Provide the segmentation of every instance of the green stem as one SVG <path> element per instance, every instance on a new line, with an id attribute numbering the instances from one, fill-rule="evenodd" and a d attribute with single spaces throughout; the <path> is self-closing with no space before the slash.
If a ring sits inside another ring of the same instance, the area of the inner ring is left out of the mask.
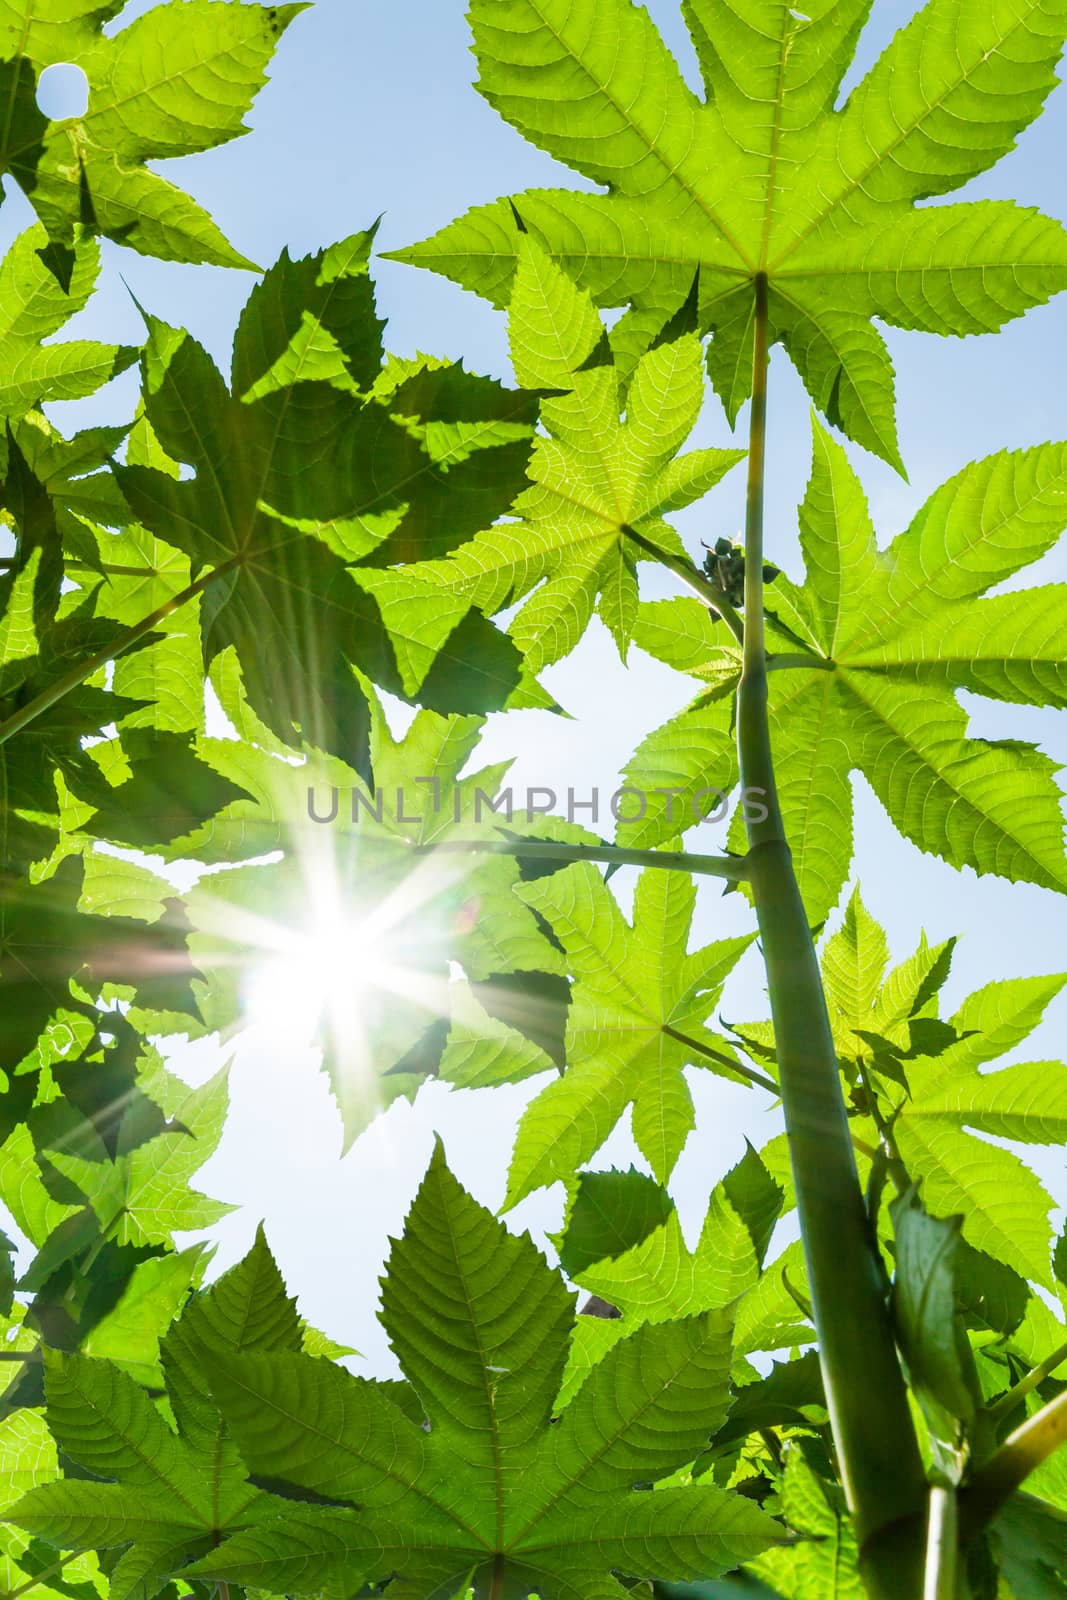
<path id="1" fill-rule="evenodd" d="M 835 662 L 825 657 L 806 652 L 770 654 L 767 659 L 767 671 L 798 669 L 810 669 L 830 671 L 836 670 Z"/>
<path id="2" fill-rule="evenodd" d="M 880 1600 L 910 1600 L 920 1592 L 925 1480 L 856 1165 L 835 1050 L 812 935 L 794 871 L 776 791 L 769 727 L 762 579 L 769 323 L 767 277 L 757 274 L 746 522 L 744 667 L 738 693 L 738 738 L 742 786 L 763 791 L 765 817 L 747 817 L 751 879 L 766 967 L 778 1055 L 780 1085 L 825 1388 L 847 1501 L 854 1519 L 867 1589 Z"/>
<path id="3" fill-rule="evenodd" d="M 617 867 L 632 866 L 682 872 L 725 879 L 730 882 L 744 881 L 748 877 L 747 858 L 602 846 L 575 845 L 550 841 L 514 839 L 501 840 L 493 839 L 464 841 L 453 839 L 412 847 L 415 854 L 432 855 L 440 852 L 495 853 L 565 862 L 591 861 Z"/>
<path id="4" fill-rule="evenodd" d="M 0 1362 L 15 1362 L 26 1364 L 40 1357 L 39 1347 L 29 1351 L 0 1350 Z"/>
<path id="5" fill-rule="evenodd" d="M 1024 1376 L 1015 1386 L 987 1408 L 987 1414 L 992 1420 L 997 1420 L 1010 1413 L 1026 1396 L 1039 1386 L 1049 1377 L 1067 1360 L 1067 1343 L 1059 1347 L 1048 1357 Z"/>
<path id="6" fill-rule="evenodd" d="M 648 553 L 661 564 L 673 572 L 720 615 L 730 628 L 739 644 L 743 644 L 744 634 L 744 624 L 742 618 L 723 593 L 722 589 L 703 574 L 692 562 L 663 549 L 627 524 L 623 529 L 624 534 Z"/>
<path id="7" fill-rule="evenodd" d="M 723 1052 L 718 1051 L 665 1023 L 661 1029 L 665 1035 L 682 1044 L 702 1058 L 725 1066 L 733 1072 L 738 1073 L 754 1084 L 769 1091 L 777 1098 L 780 1092 L 778 1086 L 772 1079 L 756 1070 L 734 1060 Z"/>
<path id="8" fill-rule="evenodd" d="M 40 1573 L 10 1591 L 6 1591 L 4 1600 L 17 1600 L 21 1596 L 44 1584 L 76 1558 L 82 1552 L 71 1552 L 62 1556 L 43 1569 Z"/>
<path id="9" fill-rule="evenodd" d="M 106 646 L 72 667 L 0 724 L 0 745 L 22 730 L 79 686 L 96 671 L 136 644 L 173 613 L 238 564 L 239 558 L 235 558 L 214 569 L 189 585 Z"/>
<path id="10" fill-rule="evenodd" d="M 159 570 L 148 566 L 102 563 L 96 565 L 81 559 L 64 556 L 63 563 L 65 571 L 89 572 L 106 576 L 134 576 L 157 577 L 161 576 Z M 0 558 L 0 571 L 12 570 L 20 565 L 20 558 L 13 556 Z"/>
<path id="11" fill-rule="evenodd" d="M 957 1600 L 958 1528 L 956 1488 L 933 1484 L 929 1492 L 925 1574 L 923 1600 Z"/>
<path id="12" fill-rule="evenodd" d="M 974 1474 L 960 1498 L 965 1538 L 971 1538 L 987 1524 L 1013 1492 L 1019 1488 L 1027 1477 L 1067 1441 L 1067 1388 L 1012 1433 L 996 1453 Z"/>

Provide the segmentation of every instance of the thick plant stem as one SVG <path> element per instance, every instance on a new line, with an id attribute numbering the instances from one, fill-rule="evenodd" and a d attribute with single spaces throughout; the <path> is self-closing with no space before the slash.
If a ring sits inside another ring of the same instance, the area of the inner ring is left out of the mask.
<path id="1" fill-rule="evenodd" d="M 742 785 L 762 795 L 764 817 L 748 812 L 749 866 L 767 976 L 778 1054 L 780 1085 L 825 1388 L 848 1504 L 853 1516 L 868 1593 L 880 1600 L 915 1600 L 921 1594 L 926 1485 L 856 1167 L 834 1045 L 813 940 L 785 836 L 775 784 L 767 703 L 767 668 L 763 622 L 763 539 L 768 357 L 767 282 L 762 273 L 756 277 L 755 341 L 746 519 L 744 664 L 738 699 L 738 738 Z"/>
<path id="2" fill-rule="evenodd" d="M 929 1492 L 926 1556 L 924 1579 L 923 1600 L 957 1600 L 957 1582 L 959 1546 L 956 1489 L 934 1484 Z"/>

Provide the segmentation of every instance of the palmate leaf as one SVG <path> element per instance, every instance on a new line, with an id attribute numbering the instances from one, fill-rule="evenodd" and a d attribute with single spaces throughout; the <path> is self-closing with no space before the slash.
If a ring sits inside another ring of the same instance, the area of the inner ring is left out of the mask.
<path id="1" fill-rule="evenodd" d="M 786 1600 L 861 1600 L 867 1592 L 859 1573 L 857 1548 L 841 1492 L 819 1478 L 806 1462 L 801 1448 L 790 1448 L 780 1497 L 781 1511 L 791 1527 L 808 1536 L 794 1547 L 764 1552 L 751 1563 L 751 1570 L 771 1586 L 773 1593 Z"/>
<path id="2" fill-rule="evenodd" d="M 205 1293 L 193 1298 L 162 1344 L 168 1398 L 177 1427 L 173 1430 L 148 1395 L 114 1364 L 82 1356 L 51 1354 L 46 1358 L 47 1423 L 61 1451 L 91 1475 L 32 1487 L 8 1512 L 10 1522 L 65 1550 L 126 1548 L 111 1572 L 111 1600 L 147 1599 L 161 1588 L 168 1573 L 231 1533 L 251 1525 L 270 1509 L 269 1497 L 249 1484 L 237 1450 L 204 1384 L 203 1363 L 207 1357 L 269 1349 L 300 1350 L 301 1326 L 261 1235 L 249 1256 Z"/>
<path id="3" fill-rule="evenodd" d="M 90 1554 L 74 1559 L 64 1566 L 62 1573 L 46 1572 L 54 1564 L 54 1553 L 11 1526 L 0 1529 L 0 1578 L 8 1592 L 41 1574 L 35 1587 L 50 1600 L 88 1600 L 104 1591 L 95 1557 Z M 55 1477 L 57 1470 L 56 1448 L 41 1413 L 21 1408 L 6 1415 L 0 1423 L 0 1506 L 7 1506 L 17 1496 Z"/>
<path id="4" fill-rule="evenodd" d="M 863 492 L 840 446 L 816 425 L 813 470 L 800 518 L 807 579 L 799 590 L 779 576 L 768 599 L 769 612 L 810 652 L 810 667 L 792 651 L 787 669 L 770 673 L 771 734 L 784 819 L 810 920 L 818 925 L 836 903 L 852 852 L 850 773 L 862 772 L 898 829 L 920 849 L 958 866 L 1067 891 L 1061 800 L 1052 762 L 1029 743 L 968 738 L 968 717 L 954 697 L 961 688 L 1011 703 L 1062 706 L 1067 698 L 1067 587 L 1057 585 L 984 599 L 987 590 L 1050 550 L 1067 519 L 1067 445 L 1051 444 L 978 460 L 937 490 L 886 550 L 878 551 Z M 731 705 L 726 699 L 708 702 L 728 729 Z M 675 601 L 694 615 L 700 602 Z"/>
<path id="5" fill-rule="evenodd" d="M 625 659 L 638 611 L 637 561 L 649 559 L 649 551 L 630 534 L 679 556 L 686 553 L 664 515 L 687 505 L 712 488 L 741 457 L 737 451 L 706 449 L 676 454 L 697 422 L 703 396 L 700 348 L 693 334 L 664 344 L 640 358 L 624 396 L 617 366 L 594 359 L 605 332 L 590 297 L 575 287 L 532 239 L 525 235 L 518 243 L 518 263 L 510 305 L 511 356 L 520 384 L 553 392 L 542 404 L 541 417 L 549 437 L 537 441 L 528 471 L 533 484 L 515 501 L 510 522 L 481 532 L 447 561 L 421 564 L 403 575 L 413 600 L 424 584 L 492 613 L 524 601 L 508 630 L 535 672 L 573 650 L 596 608 Z"/>
<path id="6" fill-rule="evenodd" d="M 114 1160 L 87 1158 L 60 1148 L 47 1151 L 48 1162 L 85 1196 L 105 1234 L 121 1244 L 157 1244 L 167 1242 L 173 1232 L 204 1230 L 234 1209 L 188 1187 L 188 1182 L 214 1151 L 222 1134 L 228 1103 L 227 1073 L 225 1068 L 199 1088 L 190 1090 L 175 1079 L 166 1108 L 174 1121 L 170 1130 L 141 1143 L 137 1107 L 126 1112 L 119 1125 L 118 1149 Z M 145 1075 L 141 1083 L 151 1088 L 153 1079 Z"/>
<path id="7" fill-rule="evenodd" d="M 822 954 L 822 971 L 840 1064 L 850 1089 L 862 1074 L 861 1092 L 851 1100 L 856 1117 L 867 1116 L 866 1095 L 875 1095 L 895 1146 L 927 1212 L 940 1220 L 961 1215 L 963 1241 L 1025 1279 L 1051 1288 L 1049 1211 L 1054 1203 L 1038 1178 L 1014 1153 L 977 1135 L 1026 1143 L 1058 1145 L 1067 1137 L 1067 1068 L 1058 1062 L 1021 1063 L 989 1071 L 990 1064 L 1023 1042 L 1064 987 L 1065 975 L 994 981 L 968 996 L 948 1019 L 939 1017 L 939 995 L 948 977 L 953 941 L 931 947 L 924 938 L 911 956 L 886 973 L 886 937 L 855 892 L 842 927 L 829 938 Z M 775 1175 L 785 1180 L 788 1205 L 794 1204 L 783 1140 L 763 1152 Z M 743 1025 L 735 1030 L 741 1040 L 773 1049 L 773 1030 Z M 877 1141 L 879 1132 L 869 1122 L 866 1131 Z"/>
<path id="8" fill-rule="evenodd" d="M 0 13 L 0 90 L 6 110 L 0 169 L 13 175 L 37 211 L 54 249 L 46 256 L 61 278 L 70 275 L 69 249 L 79 224 L 163 259 L 246 267 L 252 264 L 227 242 L 207 213 L 188 195 L 151 169 L 146 163 L 207 150 L 247 131 L 243 119 L 262 83 L 278 40 L 303 6 L 252 6 L 229 0 L 169 0 L 116 32 L 103 32 L 122 10 L 124 0 L 45 0 L 44 4 L 5 0 Z M 88 108 L 82 116 L 51 123 L 36 107 L 35 90 L 40 72 L 54 63 L 72 63 L 85 71 L 89 87 Z"/>
<path id="9" fill-rule="evenodd" d="M 691 1251 L 667 1192 L 660 1190 L 665 1218 L 620 1249 L 616 1228 L 601 1227 L 593 1233 L 577 1205 L 570 1209 L 561 1241 L 561 1255 L 570 1261 L 574 1279 L 618 1314 L 608 1317 L 585 1315 L 577 1321 L 560 1399 L 567 1400 L 609 1350 L 646 1323 L 658 1324 L 728 1306 L 736 1301 L 735 1355 L 802 1341 L 807 1331 L 798 1335 L 798 1309 L 785 1295 L 786 1317 L 778 1316 L 775 1332 L 774 1289 L 781 1272 L 760 1276 L 771 1232 L 782 1202 L 782 1192 L 752 1148 L 712 1191 L 699 1239 Z M 610 1180 L 618 1209 L 648 1206 L 647 1180 L 637 1173 L 583 1174 L 583 1182 Z M 803 1282 L 802 1268 L 793 1281 L 798 1288 Z M 786 1337 L 777 1336 L 788 1323 Z"/>
<path id="10" fill-rule="evenodd" d="M 705 1026 L 727 976 L 751 942 L 750 937 L 719 941 L 689 954 L 687 947 L 696 891 L 687 876 L 649 868 L 637 882 L 633 925 L 628 924 L 599 872 L 589 863 L 579 863 L 516 891 L 521 899 L 547 921 L 562 944 L 574 979 L 566 1036 L 567 1069 L 532 1101 L 521 1120 L 509 1171 L 508 1204 L 513 1204 L 535 1189 L 572 1174 L 597 1151 L 631 1103 L 634 1138 L 660 1181 L 668 1179 L 696 1118 L 683 1069 L 692 1064 L 735 1078 L 733 1051 Z"/>
<path id="11" fill-rule="evenodd" d="M 938 1056 L 906 1062 L 908 1091 L 894 1122 L 895 1140 L 910 1174 L 921 1182 L 924 1205 L 939 1217 L 962 1213 L 964 1237 L 973 1245 L 1032 1280 L 1051 1288 L 1049 1258 L 1052 1239 L 1048 1216 L 1053 1201 L 1034 1173 L 1014 1154 L 979 1138 L 968 1130 L 1027 1143 L 1059 1145 L 1067 1138 L 1067 1068 L 1058 1062 L 1024 1063 L 989 1072 L 979 1070 L 1025 1037 L 1066 981 L 1063 974 L 1040 980 L 1009 980 L 988 986 L 967 998 L 950 1022 L 957 1031 L 970 1034 Z"/>
<path id="12" fill-rule="evenodd" d="M 385 562 L 426 536 L 447 548 L 506 510 L 520 482 L 535 415 L 535 401 L 449 366 L 379 374 L 382 334 L 365 265 L 372 236 L 367 232 L 298 263 L 283 256 L 250 298 L 237 327 L 231 393 L 207 355 L 189 336 L 152 320 L 144 364 L 146 416 L 167 457 L 195 467 L 195 477 L 180 481 L 162 467 L 133 464 L 117 469 L 120 485 L 138 521 L 161 541 L 186 553 L 202 583 L 201 620 L 205 663 L 234 646 L 253 709 L 282 740 L 327 748 L 367 775 L 368 709 L 353 677 L 353 666 L 398 695 L 445 711 L 500 709 L 522 677 L 517 648 L 466 604 L 442 618 L 391 616 L 386 595 L 373 599 L 392 576 L 376 571 L 362 589 L 347 569 L 374 552 Z"/>
<path id="13" fill-rule="evenodd" d="M 215 1395 L 253 1473 L 290 1493 L 358 1505 L 358 1512 L 273 1502 L 277 1520 L 228 1541 L 183 1574 L 301 1593 L 343 1577 L 345 1584 L 391 1578 L 390 1594 L 447 1600 L 469 1585 L 476 1596 L 537 1594 L 545 1600 L 619 1600 L 626 1591 L 610 1573 L 679 1578 L 713 1575 L 767 1547 L 779 1529 L 752 1503 L 709 1486 L 634 1490 L 666 1476 L 695 1453 L 726 1412 L 730 1319 L 721 1312 L 639 1332 L 601 1365 L 555 1423 L 551 1421 L 573 1321 L 573 1300 L 526 1236 L 515 1237 L 458 1186 L 438 1149 L 390 1261 L 383 1291 L 384 1325 L 422 1405 L 394 1405 L 395 1386 L 354 1378 L 325 1363 L 280 1354 L 209 1363 Z"/>
<path id="14" fill-rule="evenodd" d="M 709 372 L 732 420 L 750 390 L 755 275 L 767 277 L 772 340 L 782 341 L 816 405 L 855 440 L 898 466 L 892 364 L 873 318 L 906 328 L 960 334 L 994 329 L 1067 284 L 1067 238 L 1057 222 L 999 200 L 915 209 L 914 201 L 950 192 L 993 165 L 1043 108 L 1067 27 L 1061 0 L 931 0 L 895 38 L 839 112 L 833 107 L 871 0 L 820 1 L 801 10 L 779 0 L 744 7 L 689 0 L 682 7 L 700 61 L 706 99 L 692 94 L 644 8 L 624 0 L 471 0 L 480 92 L 528 139 L 608 190 L 605 195 L 537 189 L 475 209 L 395 258 L 430 267 L 504 305 L 526 230 L 602 305 L 633 307 L 614 338 L 617 349 L 642 349 L 697 288 L 701 332 L 710 331 Z"/>
<path id="15" fill-rule="evenodd" d="M 989 1072 L 989 1064 L 1024 1041 L 1064 986 L 1064 977 L 1002 979 L 970 994 L 945 1024 L 937 1024 L 937 996 L 949 973 L 950 946 L 920 948 L 874 987 L 885 937 L 855 894 L 843 929 L 828 942 L 821 962 L 841 1059 L 873 1067 L 873 1081 L 893 1127 L 893 1138 L 911 1177 L 921 1184 L 923 1203 L 938 1219 L 961 1215 L 965 1240 L 1023 1277 L 1050 1287 L 1048 1214 L 1053 1202 L 1037 1177 L 1014 1153 L 975 1136 L 982 1133 L 1030 1144 L 1061 1144 L 1067 1125 L 1067 1069 L 1058 1062 L 1026 1062 Z M 864 966 L 864 999 L 841 979 L 849 945 Z M 922 1042 L 933 1026 L 943 1034 L 927 1054 Z"/>
<path id="16" fill-rule="evenodd" d="M 81 340 L 48 343 L 70 317 L 83 308 L 93 290 L 99 266 L 99 248 L 90 240 L 77 245 L 69 289 L 66 294 L 40 258 L 40 250 L 47 243 L 44 229 L 38 226 L 25 232 L 16 240 L 0 263 L 0 418 L 20 417 L 42 402 L 78 399 L 90 394 L 137 359 L 136 349 Z"/>

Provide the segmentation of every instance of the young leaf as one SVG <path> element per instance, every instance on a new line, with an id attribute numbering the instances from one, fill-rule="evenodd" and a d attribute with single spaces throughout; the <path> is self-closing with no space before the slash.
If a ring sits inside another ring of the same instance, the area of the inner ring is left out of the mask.
<path id="1" fill-rule="evenodd" d="M 541 189 L 479 207 L 396 258 L 431 267 L 503 305 L 526 237 L 535 238 L 601 305 L 630 305 L 650 334 L 662 328 L 696 287 L 700 330 L 712 333 L 709 370 L 732 421 L 750 389 L 755 277 L 767 279 L 771 338 L 783 342 L 816 405 L 854 439 L 898 467 L 891 359 L 871 319 L 944 334 L 993 330 L 1067 284 L 1067 238 L 1057 222 L 1000 200 L 916 209 L 915 201 L 954 190 L 1008 152 L 1050 92 L 1066 26 L 1035 0 L 928 0 L 837 112 L 834 104 L 868 8 L 867 0 L 799 9 L 779 0 L 751 9 L 690 0 L 684 11 L 705 79 L 706 101 L 692 94 L 645 10 L 622 0 L 471 0 L 480 91 L 525 137 L 609 191 L 605 195 Z"/>
<path id="2" fill-rule="evenodd" d="M 306 1357 L 274 1355 L 211 1364 L 216 1396 L 254 1473 L 294 1493 L 360 1506 L 352 1512 L 275 1504 L 276 1521 L 236 1537 L 189 1569 L 186 1575 L 303 1592 L 341 1577 L 374 1582 L 392 1576 L 399 1595 L 450 1596 L 470 1582 L 476 1596 L 537 1592 L 552 1600 L 583 1594 L 620 1598 L 625 1591 L 608 1573 L 685 1579 L 717 1573 L 747 1558 L 774 1539 L 777 1526 L 750 1502 L 706 1486 L 633 1491 L 666 1475 L 694 1454 L 725 1413 L 730 1323 L 722 1313 L 643 1330 L 612 1353 L 553 1424 L 553 1404 L 573 1318 L 571 1298 L 526 1237 L 513 1237 L 450 1176 L 439 1147 L 390 1260 L 382 1304 L 390 1338 L 429 1415 L 428 1433 L 394 1406 L 383 1387 Z"/>
<path id="3" fill-rule="evenodd" d="M 509 1174 L 508 1203 L 513 1204 L 534 1189 L 570 1175 L 596 1152 L 631 1102 L 634 1137 L 660 1182 L 667 1179 L 693 1126 L 694 1112 L 683 1072 L 686 1065 L 702 1065 L 731 1077 L 735 1057 L 705 1026 L 726 976 L 751 942 L 746 938 L 722 941 L 687 955 L 688 936 L 696 889 L 684 875 L 647 870 L 638 882 L 632 926 L 628 925 L 598 871 L 582 862 L 518 891 L 521 899 L 546 919 L 564 946 L 575 979 L 567 1029 L 567 1069 L 561 1078 L 547 1086 L 530 1105 L 521 1121 Z"/>
<path id="4" fill-rule="evenodd" d="M 549 437 L 537 441 L 528 471 L 533 483 L 514 503 L 514 522 L 483 531 L 446 563 L 420 564 L 410 576 L 492 613 L 525 601 L 509 628 L 534 673 L 572 651 L 583 633 L 599 597 L 599 613 L 625 659 L 638 611 L 636 563 L 649 553 L 629 532 L 678 556 L 685 552 L 663 515 L 686 506 L 715 485 L 740 458 L 740 452 L 706 449 L 676 455 L 697 421 L 704 395 L 699 346 L 692 334 L 648 352 L 639 360 L 624 397 L 616 366 L 588 362 L 604 332 L 589 297 L 577 289 L 530 238 L 522 238 L 511 306 L 511 353 L 520 381 L 564 391 L 544 400 L 540 413 Z"/>
<path id="5" fill-rule="evenodd" d="M 957 1443 L 958 1422 L 971 1422 L 982 1399 L 973 1356 L 956 1302 L 956 1259 L 960 1227 L 960 1218 L 936 1220 L 925 1213 L 917 1196 L 911 1192 L 898 1198 L 892 1205 L 897 1257 L 894 1284 L 894 1310 L 900 1345 L 908 1367 L 912 1388 L 923 1405 L 934 1434 L 950 1445 Z"/>

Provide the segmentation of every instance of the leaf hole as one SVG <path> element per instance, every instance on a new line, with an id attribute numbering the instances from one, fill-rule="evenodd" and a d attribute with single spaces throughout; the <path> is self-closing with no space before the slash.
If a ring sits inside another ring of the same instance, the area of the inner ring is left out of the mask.
<path id="1" fill-rule="evenodd" d="M 70 63 L 56 63 L 45 68 L 38 80 L 36 95 L 37 106 L 46 117 L 56 121 L 83 117 L 88 107 L 89 85 L 87 77 L 81 67 Z"/>

